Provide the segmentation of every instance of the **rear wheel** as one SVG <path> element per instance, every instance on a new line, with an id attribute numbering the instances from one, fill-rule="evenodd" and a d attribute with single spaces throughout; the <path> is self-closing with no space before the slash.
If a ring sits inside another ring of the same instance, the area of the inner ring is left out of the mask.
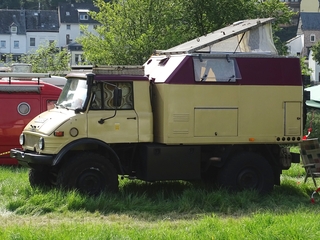
<path id="1" fill-rule="evenodd" d="M 273 171 L 270 165 L 265 158 L 259 155 L 251 153 L 241 153 L 243 154 L 236 155 L 224 166 L 219 173 L 218 177 L 218 181 L 219 185 L 226 187 L 229 189 L 239 191 L 248 189 L 252 189 L 256 190 L 261 193 L 267 193 L 272 191 L 274 183 Z"/>
<path id="2" fill-rule="evenodd" d="M 57 181 L 58 185 L 66 189 L 76 189 L 83 193 L 91 195 L 97 195 L 104 191 L 114 192 L 118 191 L 118 176 L 116 171 L 114 167 L 110 162 L 110 161 L 103 156 L 99 154 L 88 152 L 76 155 L 71 159 L 71 161 L 62 166 L 58 174 Z"/>

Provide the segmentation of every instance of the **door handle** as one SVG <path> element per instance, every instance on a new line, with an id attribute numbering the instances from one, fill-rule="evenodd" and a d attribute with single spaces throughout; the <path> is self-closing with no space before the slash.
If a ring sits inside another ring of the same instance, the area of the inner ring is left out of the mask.
<path id="1" fill-rule="evenodd" d="M 131 120 L 136 120 L 136 117 L 129 117 L 126 119 L 130 120 L 133 119 Z"/>

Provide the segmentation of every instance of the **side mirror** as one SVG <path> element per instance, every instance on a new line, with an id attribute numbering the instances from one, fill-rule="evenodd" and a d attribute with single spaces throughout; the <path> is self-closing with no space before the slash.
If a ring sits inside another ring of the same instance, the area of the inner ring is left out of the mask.
<path id="1" fill-rule="evenodd" d="M 122 89 L 120 89 L 116 87 L 113 92 L 113 103 L 114 107 L 119 107 L 121 106 L 122 98 Z"/>

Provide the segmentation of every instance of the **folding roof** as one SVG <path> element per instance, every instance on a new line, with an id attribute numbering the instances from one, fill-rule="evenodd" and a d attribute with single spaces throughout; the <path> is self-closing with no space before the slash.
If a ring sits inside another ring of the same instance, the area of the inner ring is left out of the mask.
<path id="1" fill-rule="evenodd" d="M 243 20 L 236 22 L 231 25 L 213 32 L 197 38 L 179 45 L 169 49 L 157 51 L 158 53 L 167 54 L 180 54 L 193 53 L 204 48 L 220 42 L 251 30 L 258 28 L 263 25 L 273 22 L 274 18 L 261 18 L 259 19 L 255 19 Z"/>

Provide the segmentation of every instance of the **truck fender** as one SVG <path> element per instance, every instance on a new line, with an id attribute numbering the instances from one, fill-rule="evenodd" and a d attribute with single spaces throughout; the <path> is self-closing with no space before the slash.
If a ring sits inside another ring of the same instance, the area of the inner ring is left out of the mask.
<path id="1" fill-rule="evenodd" d="M 80 145 L 86 144 L 87 145 L 92 145 L 97 146 L 101 149 L 105 149 L 103 150 L 111 154 L 111 161 L 123 176 L 124 172 L 124 171 L 120 162 L 120 160 L 117 154 L 116 153 L 109 145 L 102 141 L 96 139 L 88 138 L 81 138 L 83 139 L 78 139 L 66 145 L 56 156 L 51 166 L 55 166 L 59 164 L 65 155 L 66 154 L 71 150 Z"/>

